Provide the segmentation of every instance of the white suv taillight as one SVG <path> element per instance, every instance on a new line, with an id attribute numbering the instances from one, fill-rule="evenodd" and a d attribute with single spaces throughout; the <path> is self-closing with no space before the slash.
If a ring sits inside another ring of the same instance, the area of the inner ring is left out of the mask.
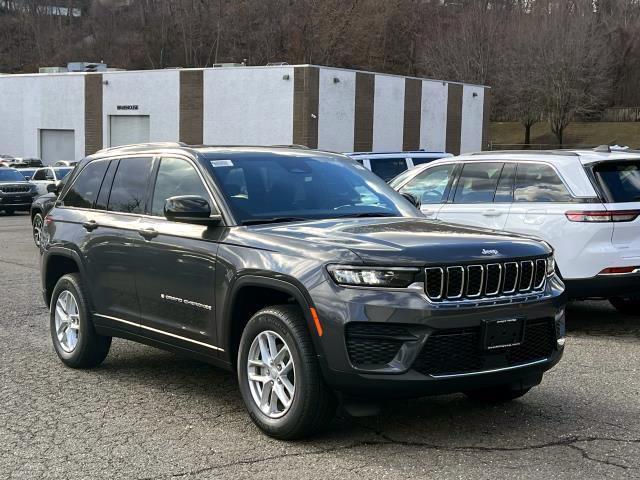
<path id="1" fill-rule="evenodd" d="M 640 210 L 629 210 L 607 211 L 569 211 L 565 213 L 568 220 L 574 222 L 631 222 L 637 219 L 640 214 Z"/>

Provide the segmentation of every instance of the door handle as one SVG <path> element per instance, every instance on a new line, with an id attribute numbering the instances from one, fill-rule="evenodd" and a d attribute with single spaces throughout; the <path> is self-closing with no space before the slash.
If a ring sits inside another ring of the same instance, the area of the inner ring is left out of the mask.
<path id="1" fill-rule="evenodd" d="M 146 228 L 148 229 L 143 229 L 138 231 L 138 232 L 144 239 L 149 240 L 150 240 L 158 236 L 158 233 L 155 229 L 151 228 Z"/>
<path id="2" fill-rule="evenodd" d="M 502 213 L 501 211 L 494 209 L 488 209 L 490 210 L 486 210 L 482 213 L 484 216 L 491 217 L 496 217 L 501 215 Z"/>
<path id="3" fill-rule="evenodd" d="M 82 222 L 82 226 L 88 231 L 86 232 L 91 232 L 99 227 L 98 223 L 94 220 L 90 220 L 83 223 Z"/>

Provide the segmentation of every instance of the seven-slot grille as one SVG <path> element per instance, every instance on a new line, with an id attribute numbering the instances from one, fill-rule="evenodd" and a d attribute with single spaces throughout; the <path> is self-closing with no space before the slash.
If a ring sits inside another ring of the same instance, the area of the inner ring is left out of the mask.
<path id="1" fill-rule="evenodd" d="M 3 186 L 0 186 L 0 190 L 4 193 L 26 193 L 30 191 L 30 186 L 28 185 L 7 185 Z"/>
<path id="2" fill-rule="evenodd" d="M 449 301 L 481 299 L 519 294 L 542 290 L 544 286 L 546 277 L 546 259 L 535 259 L 531 260 L 513 261 L 508 262 L 459 266 L 429 267 L 425 269 L 425 292 L 431 301 Z"/>

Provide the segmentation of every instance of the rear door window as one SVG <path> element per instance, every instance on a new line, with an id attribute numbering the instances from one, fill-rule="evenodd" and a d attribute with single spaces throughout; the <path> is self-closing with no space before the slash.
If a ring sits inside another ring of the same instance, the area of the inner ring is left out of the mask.
<path id="1" fill-rule="evenodd" d="M 557 203 L 572 202 L 573 198 L 556 172 L 551 166 L 543 164 L 525 163 L 521 163 L 517 165 L 516 182 L 514 192 L 514 202 L 528 202 L 539 203 L 552 202 Z"/>
<path id="2" fill-rule="evenodd" d="M 152 158 L 148 157 L 143 157 L 139 158 L 125 158 L 121 159 L 112 184 L 107 210 L 117 212 L 140 214 L 144 213 L 147 192 L 152 162 Z"/>
<path id="3" fill-rule="evenodd" d="M 63 202 L 65 207 L 92 208 L 96 199 L 106 171 L 109 164 L 109 161 L 94 161 L 85 166 L 65 195 Z"/>
<path id="4" fill-rule="evenodd" d="M 459 204 L 492 203 L 495 195 L 503 164 L 498 162 L 494 163 L 468 163 L 464 165 L 463 169 L 458 182 L 454 199 L 454 203 Z"/>
<path id="5" fill-rule="evenodd" d="M 606 198 L 607 203 L 640 202 L 640 161 L 623 161 L 621 162 L 608 162 L 597 165 L 593 168 L 594 174 Z"/>
<path id="6" fill-rule="evenodd" d="M 408 169 L 406 158 L 372 158 L 369 160 L 371 167 L 371 171 L 380 177 L 385 181 L 388 181 L 404 171 Z"/>

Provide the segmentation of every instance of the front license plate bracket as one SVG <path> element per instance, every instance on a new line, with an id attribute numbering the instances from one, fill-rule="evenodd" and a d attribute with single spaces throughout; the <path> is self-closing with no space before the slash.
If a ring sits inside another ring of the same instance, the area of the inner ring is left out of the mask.
<path id="1" fill-rule="evenodd" d="M 525 331 L 525 323 L 523 318 L 512 318 L 510 319 L 488 320 L 483 321 L 482 348 L 485 350 L 493 350 L 518 346 L 523 343 Z"/>

